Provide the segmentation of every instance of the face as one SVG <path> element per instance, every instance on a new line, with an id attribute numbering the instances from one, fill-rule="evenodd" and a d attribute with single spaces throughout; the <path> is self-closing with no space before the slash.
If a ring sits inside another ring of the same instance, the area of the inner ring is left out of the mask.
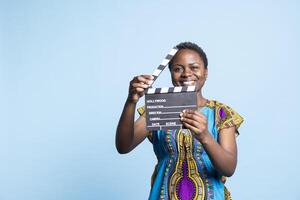
<path id="1" fill-rule="evenodd" d="M 205 68 L 204 63 L 202 59 L 197 52 L 187 49 L 180 49 L 182 50 L 178 51 L 173 59 L 173 63 L 171 67 L 171 72 L 172 82 L 174 86 L 196 86 L 196 90 L 199 91 L 201 90 L 206 80 L 208 74 L 208 70 L 206 69 Z"/>

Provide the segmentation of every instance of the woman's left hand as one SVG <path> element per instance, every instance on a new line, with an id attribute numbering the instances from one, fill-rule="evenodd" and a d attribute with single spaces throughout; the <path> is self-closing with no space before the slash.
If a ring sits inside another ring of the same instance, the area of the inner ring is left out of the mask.
<path id="1" fill-rule="evenodd" d="M 185 110 L 180 114 L 181 120 L 182 122 L 185 127 L 185 128 L 190 129 L 196 138 L 201 142 L 205 137 L 209 135 L 208 129 L 207 120 L 206 116 L 196 110 Z"/>
<path id="2" fill-rule="evenodd" d="M 219 141 L 214 140 L 214 139 L 208 130 L 208 125 L 206 116 L 196 110 L 185 110 L 180 114 L 183 125 L 191 131 L 194 136 L 203 146 L 214 166 L 221 174 L 227 176 L 231 176 L 234 172 L 236 166 L 237 160 L 237 149 L 236 145 L 235 136 L 236 127 L 231 127 L 222 129 L 219 134 Z"/>

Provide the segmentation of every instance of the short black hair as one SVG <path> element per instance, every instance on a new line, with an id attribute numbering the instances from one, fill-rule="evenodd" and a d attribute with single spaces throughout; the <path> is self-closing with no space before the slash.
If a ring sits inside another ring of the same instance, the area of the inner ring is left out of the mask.
<path id="1" fill-rule="evenodd" d="M 178 51 L 182 49 L 186 49 L 193 50 L 198 53 L 202 60 L 203 60 L 205 69 L 207 69 L 208 63 L 208 62 L 206 54 L 201 47 L 200 48 L 197 44 L 190 42 L 182 42 L 177 45 L 176 44 L 176 49 L 177 47 Z M 172 64 L 173 60 L 176 55 L 175 53 L 175 56 L 170 60 L 169 65 L 169 69 L 171 69 Z"/>

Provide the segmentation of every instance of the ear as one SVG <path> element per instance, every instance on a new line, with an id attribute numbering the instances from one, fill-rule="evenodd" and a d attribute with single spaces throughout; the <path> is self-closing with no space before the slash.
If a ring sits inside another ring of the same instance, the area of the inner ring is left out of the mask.
<path id="1" fill-rule="evenodd" d="M 207 79 L 208 75 L 208 69 L 205 69 L 205 79 Z"/>

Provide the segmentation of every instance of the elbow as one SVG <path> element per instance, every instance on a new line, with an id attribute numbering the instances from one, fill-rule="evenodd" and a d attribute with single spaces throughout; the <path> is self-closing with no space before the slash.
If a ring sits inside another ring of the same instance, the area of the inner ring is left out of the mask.
<path id="1" fill-rule="evenodd" d="M 130 151 L 118 148 L 117 149 L 118 153 L 121 154 L 126 154 L 130 152 Z"/>
<path id="2" fill-rule="evenodd" d="M 131 150 L 127 148 L 125 148 L 117 144 L 116 143 L 116 148 L 118 153 L 121 154 L 126 154 L 130 152 Z"/>
<path id="3" fill-rule="evenodd" d="M 229 163 L 225 165 L 222 166 L 224 167 L 220 167 L 218 171 L 219 171 L 220 175 L 227 177 L 229 177 L 233 176 L 234 173 L 236 168 L 236 162 L 234 163 Z"/>
<path id="4" fill-rule="evenodd" d="M 128 148 L 126 148 L 126 145 L 121 140 L 116 137 L 115 144 L 116 149 L 119 154 L 125 154 L 129 152 Z"/>
<path id="5" fill-rule="evenodd" d="M 237 163 L 237 159 L 235 158 L 233 159 L 229 162 L 227 164 L 225 168 L 222 169 L 224 169 L 223 174 L 224 176 L 229 177 L 233 176 L 234 173 L 236 169 Z"/>
<path id="6" fill-rule="evenodd" d="M 235 170 L 235 167 L 232 168 L 227 170 L 222 173 L 224 175 L 222 176 L 230 177 L 234 174 Z"/>
<path id="7" fill-rule="evenodd" d="M 229 177 L 230 177 L 234 174 L 234 170 L 224 173 L 224 176 Z"/>

